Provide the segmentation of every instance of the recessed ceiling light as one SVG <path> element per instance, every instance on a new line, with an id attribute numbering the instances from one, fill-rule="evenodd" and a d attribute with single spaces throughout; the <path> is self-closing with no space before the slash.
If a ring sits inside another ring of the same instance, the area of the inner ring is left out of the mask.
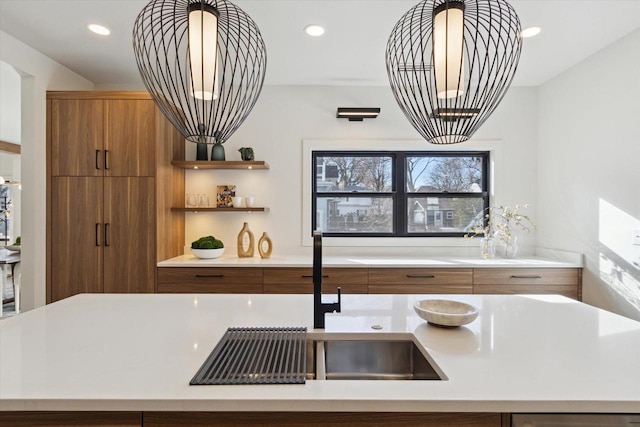
<path id="1" fill-rule="evenodd" d="M 532 26 L 534 27 L 529 27 L 523 30 L 522 30 L 521 34 L 523 38 L 528 38 L 536 36 L 541 33 L 541 28 L 536 26 Z"/>
<path id="2" fill-rule="evenodd" d="M 109 35 L 111 33 L 109 29 L 101 25 L 95 24 L 91 24 L 89 25 L 88 26 L 89 30 L 95 33 L 100 35 L 105 36 Z"/>
<path id="3" fill-rule="evenodd" d="M 322 26 L 313 24 L 315 25 L 309 25 L 304 28 L 305 33 L 311 36 L 316 37 L 322 36 L 325 32 L 325 30 Z"/>

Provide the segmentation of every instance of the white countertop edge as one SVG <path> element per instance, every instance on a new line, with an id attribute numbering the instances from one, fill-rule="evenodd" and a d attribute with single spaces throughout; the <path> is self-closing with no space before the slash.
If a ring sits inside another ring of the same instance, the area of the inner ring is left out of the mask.
<path id="1" fill-rule="evenodd" d="M 496 258 L 485 260 L 480 258 L 458 257 L 427 257 L 423 258 L 411 257 L 383 256 L 323 256 L 323 267 L 328 268 L 469 268 L 583 268 L 582 254 L 571 254 L 563 257 L 553 256 L 552 252 L 543 252 L 545 256 L 533 256 L 511 259 Z M 262 259 L 258 257 L 244 258 L 229 255 L 214 259 L 199 259 L 192 255 L 188 254 L 158 262 L 157 267 L 264 267 L 297 268 L 312 267 L 312 260 L 311 256 L 295 255 L 278 255 L 268 259 Z"/>
<path id="2" fill-rule="evenodd" d="M 164 399 L 101 399 L 97 400 L 67 399 L 38 399 L 15 400 L 3 399 L 0 403 L 0 411 L 116 411 L 147 412 L 305 412 L 411 412 L 418 413 L 431 412 L 454 413 L 529 413 L 624 413 L 637 414 L 639 410 L 637 401 L 564 400 L 558 401 L 512 401 L 431 399 L 427 401 L 423 400 L 371 399 L 303 399 L 289 400 L 261 398 L 261 399 L 228 400 L 220 399 Z M 246 387 L 271 387 L 262 385 Z"/>

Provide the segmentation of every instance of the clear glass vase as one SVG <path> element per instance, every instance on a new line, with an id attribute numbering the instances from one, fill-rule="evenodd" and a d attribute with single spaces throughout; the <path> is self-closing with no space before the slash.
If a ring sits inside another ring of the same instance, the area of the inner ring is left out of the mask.
<path id="1" fill-rule="evenodd" d="M 500 231 L 496 231 L 493 236 L 495 243 L 495 250 L 497 255 L 502 258 L 515 258 L 519 250 L 518 237 L 510 232 L 512 231 L 504 232 Z"/>
<path id="2" fill-rule="evenodd" d="M 485 237 L 481 239 L 480 249 L 481 247 L 481 256 L 485 259 L 490 259 L 495 258 L 496 252 L 495 241 L 493 237 Z"/>
<path id="3" fill-rule="evenodd" d="M 519 251 L 518 240 L 517 236 L 510 236 L 503 240 L 502 251 L 502 256 L 505 258 L 515 258 Z"/>

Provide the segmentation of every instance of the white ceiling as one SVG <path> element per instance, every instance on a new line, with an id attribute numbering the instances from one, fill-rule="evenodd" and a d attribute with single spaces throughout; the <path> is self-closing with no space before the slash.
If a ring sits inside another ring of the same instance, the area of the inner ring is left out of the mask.
<path id="1" fill-rule="evenodd" d="M 266 84 L 359 85 L 388 85 L 384 55 L 388 37 L 395 24 L 418 0 L 235 0 L 257 23 L 264 37 L 268 54 Z M 143 0 L 0 0 L 0 28 L 98 85 L 141 85 L 131 46 L 131 34 L 134 20 L 147 1 Z M 543 27 L 541 36 L 525 40 L 522 56 L 514 84 L 522 86 L 537 86 L 636 29 L 640 27 L 640 0 L 510 0 L 525 27 L 535 25 Z M 303 33 L 303 26 L 316 22 L 326 28 L 326 35 L 320 38 L 311 38 Z M 86 30 L 88 23 L 100 23 L 111 28 L 113 34 L 105 39 Z"/>

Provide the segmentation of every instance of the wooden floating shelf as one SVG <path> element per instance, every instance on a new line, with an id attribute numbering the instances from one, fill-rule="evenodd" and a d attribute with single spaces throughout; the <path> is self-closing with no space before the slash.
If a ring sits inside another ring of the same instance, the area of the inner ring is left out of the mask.
<path id="1" fill-rule="evenodd" d="M 247 170 L 262 170 L 269 169 L 269 165 L 264 161 L 177 161 L 173 160 L 171 165 L 185 169 L 191 169 L 204 170 L 208 169 Z"/>
<path id="2" fill-rule="evenodd" d="M 239 208 L 227 207 L 223 208 L 211 207 L 172 207 L 170 210 L 180 212 L 263 212 L 267 210 L 267 208 L 261 207 L 243 207 Z"/>

